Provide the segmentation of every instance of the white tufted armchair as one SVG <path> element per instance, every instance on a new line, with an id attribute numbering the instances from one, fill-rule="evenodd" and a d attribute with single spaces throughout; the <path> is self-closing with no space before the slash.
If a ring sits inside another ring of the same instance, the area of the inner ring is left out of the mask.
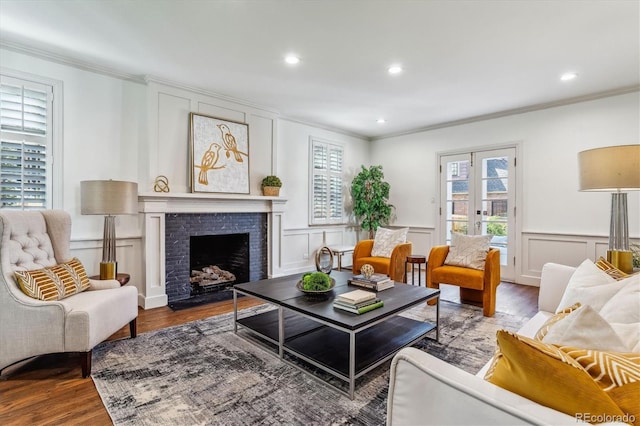
<path id="1" fill-rule="evenodd" d="M 57 210 L 27 212 L 19 211 L 0 211 L 0 372 L 7 366 L 30 357 L 51 353 L 79 352 L 83 378 L 90 374 L 92 348 L 129 323 L 131 336 L 136 338 L 137 300 L 137 289 L 132 286 L 122 286 L 115 280 L 90 280 L 92 286 L 88 290 L 57 301 L 42 301 L 27 296 L 20 289 L 14 275 L 16 270 L 36 270 L 71 260 L 70 251 L 71 218 L 66 212 Z"/>

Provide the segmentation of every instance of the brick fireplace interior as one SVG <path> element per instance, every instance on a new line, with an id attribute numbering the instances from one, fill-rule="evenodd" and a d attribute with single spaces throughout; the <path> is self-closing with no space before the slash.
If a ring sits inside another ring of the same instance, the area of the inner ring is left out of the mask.
<path id="1" fill-rule="evenodd" d="M 166 286 L 168 301 L 172 302 L 188 299 L 194 296 L 193 287 L 190 281 L 192 271 L 215 265 L 234 274 L 236 283 L 261 280 L 267 277 L 267 215 L 263 213 L 210 213 L 206 214 L 167 214 L 165 218 Z M 221 288 L 209 287 L 208 291 L 222 290 L 223 284 Z M 232 292 L 228 291 L 230 297 Z"/>

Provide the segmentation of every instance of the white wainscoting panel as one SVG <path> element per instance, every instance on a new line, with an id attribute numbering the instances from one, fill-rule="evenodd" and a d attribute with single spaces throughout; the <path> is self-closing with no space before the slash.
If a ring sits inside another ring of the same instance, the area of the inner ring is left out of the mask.
<path id="1" fill-rule="evenodd" d="M 543 265 L 548 262 L 558 263 L 573 266 L 577 266 L 586 259 L 596 260 L 601 256 L 606 258 L 606 253 L 608 246 L 608 237 L 602 236 L 538 233 L 534 232 L 523 232 L 522 237 L 522 258 L 519 263 L 520 271 L 516 280 L 517 283 L 539 286 L 540 276 Z"/>

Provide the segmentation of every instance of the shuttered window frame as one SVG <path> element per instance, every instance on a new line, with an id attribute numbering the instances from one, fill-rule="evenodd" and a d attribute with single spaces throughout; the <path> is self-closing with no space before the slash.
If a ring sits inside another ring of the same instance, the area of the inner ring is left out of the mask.
<path id="1" fill-rule="evenodd" d="M 6 149 L 15 150 L 9 154 L 15 154 L 26 167 L 25 174 L 22 184 L 26 188 L 27 202 L 23 205 L 12 206 L 0 205 L 4 209 L 32 210 L 49 209 L 62 209 L 62 181 L 62 89 L 63 85 L 61 81 L 3 67 L 0 67 L 1 84 L 7 84 L 47 93 L 47 108 L 46 130 L 37 132 L 35 126 L 27 124 L 26 131 L 14 124 L 0 129 L 0 138 Z M 45 166 L 46 193 L 44 203 L 39 203 L 37 197 L 34 201 L 27 198 L 37 192 L 40 185 L 37 178 L 28 172 L 38 171 L 38 166 Z M 19 161 L 15 158 L 8 158 L 12 161 Z M 3 182 L 3 190 L 8 186 Z"/>
<path id="2" fill-rule="evenodd" d="M 310 156 L 309 167 L 310 171 L 309 186 L 309 225 L 345 224 L 344 201 L 344 146 L 338 143 L 311 137 L 309 142 L 310 148 Z"/>

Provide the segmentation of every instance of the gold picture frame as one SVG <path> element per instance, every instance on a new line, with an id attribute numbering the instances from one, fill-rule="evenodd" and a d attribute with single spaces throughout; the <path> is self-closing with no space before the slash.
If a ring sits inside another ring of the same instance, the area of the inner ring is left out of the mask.
<path id="1" fill-rule="evenodd" d="M 250 190 L 249 171 L 249 133 L 248 124 L 192 112 L 190 116 L 190 172 L 191 192 L 249 194 Z"/>

